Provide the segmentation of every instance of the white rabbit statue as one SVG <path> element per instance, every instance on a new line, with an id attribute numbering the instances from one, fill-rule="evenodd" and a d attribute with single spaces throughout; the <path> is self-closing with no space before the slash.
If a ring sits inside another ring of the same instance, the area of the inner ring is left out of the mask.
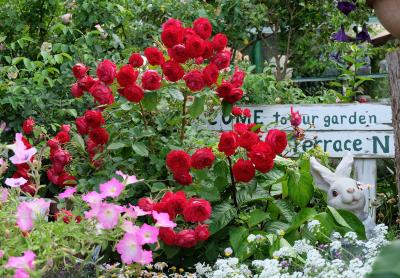
<path id="1" fill-rule="evenodd" d="M 367 201 L 367 196 L 363 190 L 366 190 L 366 186 L 358 182 L 350 177 L 354 160 L 353 156 L 350 152 L 346 152 L 342 160 L 339 164 L 334 172 L 322 165 L 312 156 L 310 160 L 311 168 L 311 173 L 314 179 L 316 186 L 327 193 L 328 205 L 335 208 L 348 210 L 355 214 L 363 223 L 366 229 L 367 236 L 372 231 L 375 225 L 374 220 L 369 216 Z"/>

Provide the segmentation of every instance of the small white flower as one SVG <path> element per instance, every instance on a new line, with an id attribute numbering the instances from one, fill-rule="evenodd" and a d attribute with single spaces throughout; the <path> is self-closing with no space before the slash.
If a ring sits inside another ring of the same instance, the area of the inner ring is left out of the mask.
<path id="1" fill-rule="evenodd" d="M 309 230 L 313 233 L 315 233 L 319 231 L 320 226 L 320 222 L 317 220 L 313 220 L 309 222 L 307 226 Z"/>
<path id="2" fill-rule="evenodd" d="M 232 248 L 229 247 L 224 250 L 224 255 L 228 257 L 232 255 L 233 253 L 233 252 Z"/>
<path id="3" fill-rule="evenodd" d="M 256 236 L 254 234 L 250 234 L 247 238 L 247 241 L 250 243 L 255 241 L 256 240 Z"/>

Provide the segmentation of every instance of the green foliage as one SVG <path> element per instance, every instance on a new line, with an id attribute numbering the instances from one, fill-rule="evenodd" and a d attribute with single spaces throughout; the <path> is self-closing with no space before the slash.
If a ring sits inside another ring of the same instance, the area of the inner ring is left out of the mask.
<path id="1" fill-rule="evenodd" d="M 368 276 L 368 278 L 375 278 L 379 277 L 386 278 L 396 278 L 400 277 L 400 265 L 398 264 L 400 251 L 400 241 L 397 240 L 392 242 L 391 244 L 383 248 L 377 258 L 373 266 L 373 270 Z"/>

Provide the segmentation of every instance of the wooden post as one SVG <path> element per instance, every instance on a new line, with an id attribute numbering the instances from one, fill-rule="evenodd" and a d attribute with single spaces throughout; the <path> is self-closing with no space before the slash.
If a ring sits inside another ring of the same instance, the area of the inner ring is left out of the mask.
<path id="1" fill-rule="evenodd" d="M 396 181 L 398 196 L 400 191 L 400 51 L 396 51 L 388 54 L 386 58 L 388 65 L 388 71 L 391 91 L 392 101 L 391 105 L 392 107 L 392 118 L 394 130 L 395 152 Z M 400 200 L 398 205 L 400 209 Z"/>

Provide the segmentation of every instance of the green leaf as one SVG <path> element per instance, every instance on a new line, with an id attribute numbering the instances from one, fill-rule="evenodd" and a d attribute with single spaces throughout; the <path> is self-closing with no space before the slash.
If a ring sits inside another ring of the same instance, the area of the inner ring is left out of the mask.
<path id="1" fill-rule="evenodd" d="M 116 142 L 117 143 L 112 143 L 106 148 L 109 150 L 113 150 L 120 149 L 126 146 L 125 145 L 124 143 Z"/>
<path id="2" fill-rule="evenodd" d="M 205 98 L 206 97 L 202 96 L 200 97 L 196 97 L 192 105 L 190 106 L 188 111 L 190 116 L 193 118 L 196 118 L 203 113 L 204 110 Z"/>
<path id="3" fill-rule="evenodd" d="M 148 156 L 148 150 L 146 146 L 142 143 L 139 142 L 137 143 L 132 144 L 132 148 L 135 153 L 141 156 L 145 156 L 144 157 Z"/>
<path id="4" fill-rule="evenodd" d="M 381 251 L 375 261 L 372 267 L 372 272 L 366 277 L 371 278 L 399 278 L 400 276 L 400 266 L 399 262 L 400 254 L 400 242 L 399 240 L 393 241 L 390 245 L 383 247 Z"/>
<path id="5" fill-rule="evenodd" d="M 358 237 L 358 238 L 363 240 L 366 239 L 365 228 L 365 227 L 358 217 L 351 212 L 347 210 L 337 209 L 339 210 L 337 210 L 342 217 L 351 228 L 353 231 L 357 233 Z"/>
<path id="6" fill-rule="evenodd" d="M 144 100 L 143 98 L 142 103 L 145 109 L 149 111 L 153 111 L 156 109 L 158 102 L 158 96 L 157 92 L 146 92 L 145 95 Z"/>
<path id="7" fill-rule="evenodd" d="M 249 232 L 245 227 L 241 226 L 240 227 L 236 227 L 230 230 L 229 235 L 230 246 L 231 246 L 235 253 L 237 252 L 240 247 L 247 238 L 247 237 L 249 234 Z"/>
<path id="8" fill-rule="evenodd" d="M 302 225 L 306 222 L 313 218 L 316 214 L 316 210 L 313 208 L 304 208 L 299 212 L 298 212 L 291 222 L 291 226 L 289 228 L 286 232 L 288 233 L 294 230 L 296 230 Z"/>
<path id="9" fill-rule="evenodd" d="M 328 208 L 331 214 L 337 223 L 342 226 L 351 229 L 350 225 L 346 222 L 346 221 L 340 214 L 336 209 L 330 206 L 328 206 Z"/>
<path id="10" fill-rule="evenodd" d="M 306 207 L 312 198 L 314 191 L 313 181 L 310 170 L 310 165 L 309 160 L 300 160 L 299 165 L 299 171 L 290 172 L 288 179 L 288 195 L 291 200 L 297 205 L 301 207 Z"/>
<path id="11" fill-rule="evenodd" d="M 184 97 L 182 92 L 176 89 L 172 89 L 168 90 L 168 92 L 172 98 L 177 100 L 182 101 L 184 100 Z"/>
<path id="12" fill-rule="evenodd" d="M 227 117 L 230 116 L 233 106 L 233 104 L 225 102 L 224 100 L 222 103 L 222 111 L 223 117 Z"/>
<path id="13" fill-rule="evenodd" d="M 316 236 L 319 241 L 325 243 L 329 242 L 329 238 L 326 238 L 326 235 L 331 235 L 335 228 L 335 223 L 333 218 L 330 213 L 325 212 L 324 212 L 317 214 L 314 218 L 314 219 L 319 221 L 320 223 L 320 232 L 318 232 Z"/>
<path id="14" fill-rule="evenodd" d="M 214 185 L 218 190 L 219 192 L 223 192 L 225 189 L 229 184 L 229 182 L 226 177 L 224 177 L 220 176 L 222 177 L 217 177 L 214 181 Z"/>
<path id="15" fill-rule="evenodd" d="M 269 217 L 269 213 L 263 211 L 259 209 L 254 209 L 249 215 L 248 223 L 249 227 L 252 227 L 262 222 L 268 218 Z"/>
<path id="16" fill-rule="evenodd" d="M 288 223 L 292 222 L 295 215 L 295 213 L 293 209 L 290 205 L 289 203 L 284 200 L 274 200 L 272 203 L 272 205 L 276 207 L 280 213 Z"/>
<path id="17" fill-rule="evenodd" d="M 221 203 L 223 204 L 216 205 L 213 209 L 212 215 L 210 219 L 210 223 L 209 228 L 211 234 L 214 234 L 226 226 L 236 217 L 237 213 L 236 209 L 230 204 L 228 203 Z"/>
<path id="18" fill-rule="evenodd" d="M 76 142 L 80 149 L 83 151 L 85 150 L 85 143 L 81 135 L 77 134 L 76 133 L 73 137 L 73 142 Z"/>

